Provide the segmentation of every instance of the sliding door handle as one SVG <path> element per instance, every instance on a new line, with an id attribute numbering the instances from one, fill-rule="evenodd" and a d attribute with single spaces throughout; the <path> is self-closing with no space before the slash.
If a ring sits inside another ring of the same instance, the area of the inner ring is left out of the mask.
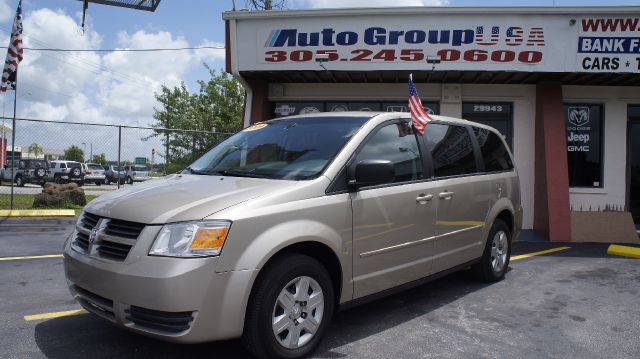
<path id="1" fill-rule="evenodd" d="M 439 193 L 439 198 L 442 199 L 448 200 L 452 198 L 454 194 L 454 192 L 450 192 L 447 191 Z"/>
<path id="2" fill-rule="evenodd" d="M 423 204 L 433 199 L 433 194 L 429 194 L 425 195 L 424 194 L 420 194 L 417 198 L 416 196 L 416 202 Z"/>

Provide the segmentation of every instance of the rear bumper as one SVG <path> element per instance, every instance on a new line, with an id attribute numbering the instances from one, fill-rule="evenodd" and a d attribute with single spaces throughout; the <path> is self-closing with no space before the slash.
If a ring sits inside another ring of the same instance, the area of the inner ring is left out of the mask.
<path id="1" fill-rule="evenodd" d="M 234 271 L 219 273 L 214 271 L 219 258 L 182 259 L 146 256 L 148 248 L 133 250 L 123 263 L 93 257 L 77 252 L 67 244 L 64 255 L 64 264 L 67 281 L 72 296 L 87 310 L 121 327 L 149 336 L 164 340 L 181 343 L 193 343 L 235 338 L 242 334 L 246 304 L 254 271 Z"/>

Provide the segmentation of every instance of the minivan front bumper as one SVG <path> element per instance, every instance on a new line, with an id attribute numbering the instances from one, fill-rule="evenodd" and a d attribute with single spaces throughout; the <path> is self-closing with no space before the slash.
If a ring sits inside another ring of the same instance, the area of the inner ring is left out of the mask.
<path id="1" fill-rule="evenodd" d="M 239 337 L 242 333 L 246 304 L 254 270 L 215 273 L 218 258 L 175 258 L 140 256 L 131 261 L 117 262 L 89 256 L 72 249 L 69 243 L 65 247 L 64 260 L 65 272 L 69 289 L 74 298 L 88 311 L 119 326 L 159 339 L 181 343 L 195 343 Z"/>

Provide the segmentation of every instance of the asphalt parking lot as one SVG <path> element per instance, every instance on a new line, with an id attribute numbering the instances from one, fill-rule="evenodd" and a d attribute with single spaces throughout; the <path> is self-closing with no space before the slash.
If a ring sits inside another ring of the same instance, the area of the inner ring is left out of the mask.
<path id="1" fill-rule="evenodd" d="M 513 256 L 566 246 L 572 248 L 514 260 L 505 280 L 489 285 L 478 283 L 464 272 L 451 275 L 414 289 L 337 314 L 326 339 L 314 356 L 318 358 L 598 358 L 636 358 L 640 349 L 640 260 L 606 255 L 606 245 L 590 245 L 519 242 L 514 245 Z M 25 259 L 12 257 L 51 255 L 60 254 L 64 239 L 72 230 L 75 219 L 0 219 L 0 358 L 211 358 L 242 358 L 248 356 L 238 341 L 185 346 L 161 342 L 119 329 L 89 314 L 26 320 L 27 316 L 80 309 L 66 290 L 61 257 Z"/>
<path id="2" fill-rule="evenodd" d="M 112 191 L 117 190 L 117 184 L 111 184 L 107 185 L 103 184 L 99 186 L 92 184 L 87 183 L 82 187 L 87 195 L 100 195 Z M 25 184 L 24 187 L 18 187 L 14 186 L 14 194 L 38 194 L 42 192 L 42 188 L 40 185 L 32 184 Z M 0 187 L 0 195 L 5 195 L 10 194 L 11 190 L 10 182 L 3 181 Z M 137 185 L 143 182 L 136 182 L 131 185 L 127 184 L 123 184 L 122 186 L 133 186 Z"/>

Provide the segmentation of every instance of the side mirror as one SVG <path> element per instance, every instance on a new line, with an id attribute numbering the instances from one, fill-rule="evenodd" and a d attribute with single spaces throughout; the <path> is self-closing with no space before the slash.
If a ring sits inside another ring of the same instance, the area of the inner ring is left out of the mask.
<path id="1" fill-rule="evenodd" d="M 356 164 L 353 176 L 349 182 L 349 186 L 353 188 L 357 188 L 365 186 L 369 186 L 393 182 L 395 178 L 395 169 L 393 163 L 387 160 L 364 160 Z"/>

